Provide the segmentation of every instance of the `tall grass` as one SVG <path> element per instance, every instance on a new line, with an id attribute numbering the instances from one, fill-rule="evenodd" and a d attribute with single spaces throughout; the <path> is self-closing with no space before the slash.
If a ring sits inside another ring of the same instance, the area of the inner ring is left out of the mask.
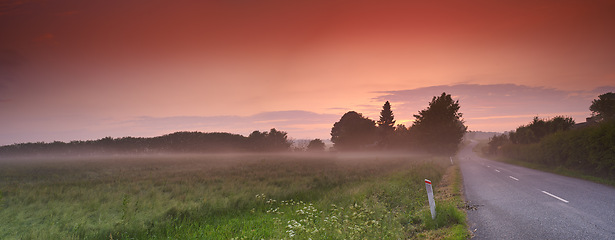
<path id="1" fill-rule="evenodd" d="M 447 167 L 448 159 L 425 156 L 382 156 L 377 154 L 348 156 L 334 155 L 221 155 L 138 156 L 83 159 L 0 160 L 0 239 L 251 239 L 306 239 L 412 238 L 422 231 L 432 228 L 421 215 L 425 211 L 426 195 L 423 182 L 424 178 L 432 179 L 436 185 Z M 443 205 L 443 214 L 450 211 Z"/>

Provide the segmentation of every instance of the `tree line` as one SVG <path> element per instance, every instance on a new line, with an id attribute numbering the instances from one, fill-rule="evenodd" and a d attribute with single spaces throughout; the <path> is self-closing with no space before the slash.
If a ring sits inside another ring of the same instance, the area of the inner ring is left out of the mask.
<path id="1" fill-rule="evenodd" d="M 283 151 L 288 150 L 293 142 L 288 139 L 287 133 L 273 128 L 269 131 L 254 131 L 247 137 L 237 134 L 218 132 L 205 133 L 201 132 L 177 132 L 161 136 L 148 138 L 140 137 L 131 137 L 115 138 L 107 137 L 97 140 L 63 142 L 57 141 L 49 143 L 40 142 L 32 143 L 23 143 L 4 146 L 0 147 L 0 156 L 29 155 L 91 155 L 106 154 L 161 153 L 195 153 L 236 152 L 260 152 Z"/>
<path id="2" fill-rule="evenodd" d="M 395 125 L 396 121 L 389 102 L 385 101 L 378 121 L 372 120 L 355 111 L 350 111 L 344 114 L 339 121 L 335 123 L 331 131 L 331 140 L 334 144 L 335 149 L 341 151 L 374 150 L 421 150 L 434 153 L 451 155 L 455 153 L 467 129 L 462 119 L 462 115 L 459 111 L 460 107 L 459 102 L 452 99 L 451 95 L 444 92 L 439 96 L 434 96 L 426 109 L 419 111 L 410 127 L 400 124 Z"/>
<path id="3" fill-rule="evenodd" d="M 497 135 L 490 138 L 487 152 L 492 155 L 497 153 L 502 146 L 509 143 L 512 144 L 526 144 L 537 143 L 545 137 L 560 131 L 566 131 L 572 129 L 576 123 L 571 117 L 558 116 L 550 119 L 542 119 L 535 117 L 529 124 L 520 126 L 517 129 L 506 134 Z"/>
<path id="4" fill-rule="evenodd" d="M 595 176 L 603 177 L 615 180 L 615 94 L 610 92 L 601 95 L 593 101 L 589 108 L 592 114 L 586 123 L 576 125 L 572 118 L 560 116 L 549 119 L 540 119 L 536 117 L 528 124 L 519 127 L 514 131 L 492 137 L 484 150 L 486 154 L 508 158 L 516 160 L 540 164 L 552 167 L 562 167 L 582 171 Z"/>
<path id="5" fill-rule="evenodd" d="M 467 128 L 461 118 L 462 114 L 458 112 L 460 107 L 458 101 L 454 101 L 450 94 L 443 93 L 439 96 L 434 96 L 426 109 L 419 111 L 412 126 L 408 127 L 402 124 L 395 125 L 396 121 L 390 104 L 388 100 L 384 105 L 378 121 L 374 121 L 354 111 L 350 111 L 343 115 L 340 120 L 333 125 L 331 132 L 331 140 L 334 144 L 335 151 L 380 150 L 424 150 L 432 153 L 451 154 L 457 151 L 458 146 Z M 288 137 L 287 133 L 273 128 L 269 131 L 254 131 L 246 137 L 238 134 L 218 132 L 205 133 L 201 132 L 177 132 L 161 136 L 148 138 L 140 137 L 131 137 L 115 138 L 107 137 L 97 140 L 64 142 L 56 141 L 49 143 L 40 142 L 14 144 L 0 147 L 0 156 L 31 155 L 83 155 L 160 153 L 165 152 L 176 153 L 249 152 L 265 152 L 290 151 L 293 143 Z M 312 139 L 304 150 L 311 151 L 324 151 L 326 147 L 324 142 L 320 139 Z"/>

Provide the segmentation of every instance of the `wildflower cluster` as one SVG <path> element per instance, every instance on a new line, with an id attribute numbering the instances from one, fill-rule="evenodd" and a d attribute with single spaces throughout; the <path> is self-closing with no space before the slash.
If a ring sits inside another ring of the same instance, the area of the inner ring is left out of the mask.
<path id="1" fill-rule="evenodd" d="M 255 197 L 256 198 L 260 200 L 265 200 L 266 199 L 266 195 L 264 194 L 256 194 Z"/>
<path id="2" fill-rule="evenodd" d="M 327 229 L 319 223 L 321 219 L 324 214 L 323 211 L 320 211 L 314 207 L 312 203 L 306 204 L 301 201 L 295 205 L 298 209 L 294 210 L 293 218 L 287 221 L 286 232 L 291 238 L 298 234 L 301 236 L 309 236 L 318 234 L 320 231 L 324 231 Z"/>
<path id="3" fill-rule="evenodd" d="M 285 237 L 292 238 L 310 239 L 331 238 L 360 239 L 370 235 L 377 236 L 383 236 L 378 233 L 383 231 L 381 223 L 385 215 L 379 215 L 374 212 L 373 207 L 365 203 L 361 204 L 355 203 L 345 207 L 339 207 L 333 203 L 327 209 L 323 210 L 318 209 L 314 204 L 301 201 L 285 200 L 279 202 L 272 199 L 264 201 L 271 206 L 266 212 L 268 214 L 274 214 L 278 215 L 274 219 L 275 224 L 284 229 Z M 284 208 L 284 211 L 279 210 Z"/>
<path id="4" fill-rule="evenodd" d="M 369 235 L 381 231 L 381 226 L 382 216 L 378 216 L 372 209 L 372 207 L 365 204 L 359 204 L 355 203 L 345 207 L 339 207 L 333 204 L 331 205 L 331 209 L 328 215 L 324 217 L 324 222 L 328 229 L 335 230 L 337 234 L 341 234 L 352 239 L 357 239 L 363 236 Z"/>

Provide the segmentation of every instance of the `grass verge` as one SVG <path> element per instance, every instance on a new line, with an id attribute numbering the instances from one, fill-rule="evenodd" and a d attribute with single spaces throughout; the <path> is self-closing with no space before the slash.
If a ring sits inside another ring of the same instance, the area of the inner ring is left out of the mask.
<path id="1" fill-rule="evenodd" d="M 458 163 L 448 168 L 440 183 L 437 185 L 434 193 L 436 202 L 436 218 L 432 220 L 431 214 L 429 209 L 423 210 L 422 217 L 426 230 L 418 235 L 418 239 L 469 239 L 471 235 L 468 229 L 467 220 L 467 216 L 465 210 L 465 205 L 462 192 L 462 177 Z"/>

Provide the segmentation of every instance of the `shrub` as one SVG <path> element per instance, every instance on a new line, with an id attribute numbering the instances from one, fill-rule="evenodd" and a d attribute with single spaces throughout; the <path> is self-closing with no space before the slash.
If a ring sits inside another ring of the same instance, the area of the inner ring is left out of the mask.
<path id="1" fill-rule="evenodd" d="M 501 147 L 503 155 L 509 158 L 521 161 L 546 165 L 552 167 L 564 167 L 581 171 L 594 176 L 615 180 L 615 120 L 611 120 L 594 126 L 551 134 L 543 138 L 540 142 L 531 144 L 507 144 Z"/>

